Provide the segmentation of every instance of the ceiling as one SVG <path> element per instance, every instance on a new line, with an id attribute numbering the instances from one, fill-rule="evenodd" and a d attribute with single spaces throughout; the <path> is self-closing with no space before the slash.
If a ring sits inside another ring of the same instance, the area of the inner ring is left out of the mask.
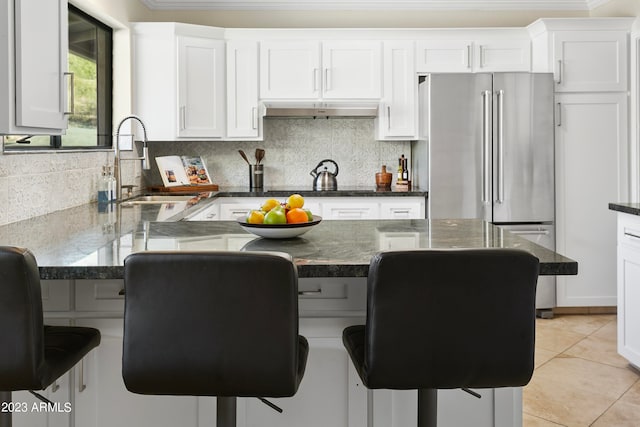
<path id="1" fill-rule="evenodd" d="M 591 10 L 611 0 L 141 0 L 148 8 L 156 10 L 379 10 L 384 9 L 407 10 Z"/>

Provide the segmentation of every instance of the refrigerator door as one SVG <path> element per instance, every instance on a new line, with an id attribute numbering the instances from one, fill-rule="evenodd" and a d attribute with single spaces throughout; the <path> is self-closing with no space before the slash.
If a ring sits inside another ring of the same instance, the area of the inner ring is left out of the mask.
<path id="1" fill-rule="evenodd" d="M 554 218 L 555 193 L 554 188 L 554 150 L 553 81 L 551 73 L 494 73 L 493 122 L 494 126 L 493 151 L 493 223 L 515 222 L 552 222 Z"/>
<path id="2" fill-rule="evenodd" d="M 538 224 L 533 225 L 522 224 L 518 225 L 500 225 L 501 233 L 507 231 L 548 249 L 555 250 L 555 229 L 554 225 Z M 548 309 L 556 306 L 556 276 L 539 276 L 537 285 L 536 298 L 536 309 Z"/>
<path id="3" fill-rule="evenodd" d="M 429 178 L 428 218 L 482 218 L 491 221 L 490 169 L 491 107 L 491 74 L 431 74 L 425 83 L 429 84 L 428 108 L 421 111 L 429 111 Z"/>

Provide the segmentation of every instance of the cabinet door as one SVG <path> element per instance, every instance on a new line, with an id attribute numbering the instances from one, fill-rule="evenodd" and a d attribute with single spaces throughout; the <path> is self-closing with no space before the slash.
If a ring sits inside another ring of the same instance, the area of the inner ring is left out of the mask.
<path id="1" fill-rule="evenodd" d="M 557 101 L 556 146 L 556 251 L 576 260 L 581 267 L 577 276 L 557 276 L 557 306 L 616 306 L 615 216 L 607 209 L 610 200 L 627 200 L 627 103 L 626 94 L 560 94 L 555 96 Z"/>
<path id="2" fill-rule="evenodd" d="M 67 69 L 68 33 L 67 0 L 15 0 L 15 123 L 18 127 L 33 128 L 46 128 L 60 132 L 67 128 L 67 118 L 65 111 L 73 107 L 67 104 L 67 87 L 68 81 L 65 77 Z"/>
<path id="3" fill-rule="evenodd" d="M 381 97 L 381 87 L 382 83 L 381 76 L 382 71 L 381 52 L 381 43 L 374 41 L 336 41 L 334 42 L 324 42 L 322 46 L 322 76 L 323 98 L 328 99 L 376 99 Z"/>
<path id="4" fill-rule="evenodd" d="M 479 40 L 474 43 L 474 70 L 491 72 L 498 71 L 530 71 L 531 65 L 531 45 L 529 40 L 499 40 Z"/>
<path id="5" fill-rule="evenodd" d="M 223 41 L 202 38 L 178 36 L 178 120 L 179 126 L 178 137 L 224 137 L 225 109 L 224 95 L 225 81 L 224 50 L 225 46 Z"/>
<path id="6" fill-rule="evenodd" d="M 640 367 L 640 248 L 627 245 L 621 244 L 618 247 L 618 352 L 632 363 L 635 367 Z M 640 240 L 636 236 L 635 239 Z"/>
<path id="7" fill-rule="evenodd" d="M 381 113 L 378 118 L 379 128 L 379 139 L 390 139 L 394 137 L 415 138 L 416 133 L 417 111 L 416 107 L 417 85 L 415 77 L 414 43 L 404 41 L 384 42 L 384 94 L 381 106 Z"/>
<path id="8" fill-rule="evenodd" d="M 416 59 L 416 67 L 418 72 L 472 72 L 472 41 L 466 40 L 423 40 L 417 42 L 416 47 L 417 54 Z"/>
<path id="9" fill-rule="evenodd" d="M 294 42 L 280 41 L 261 42 L 260 51 L 260 98 L 265 99 L 316 99 L 320 97 L 320 47 L 319 42 L 309 41 Z"/>
<path id="10" fill-rule="evenodd" d="M 616 31 L 558 31 L 553 34 L 554 52 L 554 71 L 557 84 L 555 90 L 563 92 L 594 91 L 627 91 L 627 40 L 628 36 L 626 32 Z"/>
<path id="11" fill-rule="evenodd" d="M 342 329 L 352 324 L 364 323 L 364 319 L 300 319 L 300 334 L 306 337 L 309 343 L 309 353 L 305 373 L 297 393 L 292 398 L 268 399 L 285 410 L 280 414 L 256 399 L 238 399 L 238 427 L 365 427 L 367 418 L 366 399 L 366 389 L 362 384 L 342 343 Z"/>
<path id="12" fill-rule="evenodd" d="M 406 200 L 402 197 L 398 197 L 392 201 L 384 201 L 380 203 L 380 219 L 406 219 L 425 218 L 425 204 L 424 199 L 420 200 Z"/>
<path id="13" fill-rule="evenodd" d="M 76 426 L 91 427 L 131 426 L 140 427 L 171 427 L 175 426 L 196 427 L 200 425 L 212 425 L 212 419 L 199 413 L 209 411 L 215 406 L 214 398 L 200 398 L 188 396 L 151 396 L 134 394 L 126 390 L 122 377 L 122 351 L 123 321 L 119 319 L 83 319 L 75 322 L 80 325 L 98 328 L 102 335 L 101 343 L 76 367 L 75 402 L 74 410 Z M 199 417 L 209 418 L 200 424 Z"/>
<path id="14" fill-rule="evenodd" d="M 259 137 L 258 96 L 258 43 L 254 41 L 227 41 L 227 136 L 232 137 L 242 137 L 255 138 Z"/>

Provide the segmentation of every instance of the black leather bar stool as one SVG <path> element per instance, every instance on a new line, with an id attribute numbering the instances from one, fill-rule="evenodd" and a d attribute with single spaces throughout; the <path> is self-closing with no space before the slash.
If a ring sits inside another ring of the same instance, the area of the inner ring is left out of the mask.
<path id="1" fill-rule="evenodd" d="M 40 277 L 36 259 L 30 251 L 21 248 L 0 246 L 0 402 L 11 402 L 11 391 L 26 390 L 43 390 L 68 371 L 90 351 L 100 343 L 100 332 L 92 328 L 43 325 L 43 316 Z M 0 416 L 0 427 L 10 427 L 12 423 L 11 413 L 4 412 Z M 39 394 L 31 392 L 42 399 Z"/>
<path id="2" fill-rule="evenodd" d="M 289 397 L 295 395 L 304 373 L 308 351 L 307 339 L 298 335 L 298 291 L 297 269 L 287 254 L 235 252 L 150 252 L 134 253 L 125 259 L 125 307 L 123 369 L 122 374 L 127 389 L 138 394 L 166 395 L 217 396 L 217 427 L 229 427 L 236 425 L 236 397 Z"/>
<path id="3" fill-rule="evenodd" d="M 471 249 L 467 250 L 423 250 L 387 252 L 376 255 L 371 261 L 368 276 L 366 325 L 347 327 L 343 333 L 343 342 L 365 386 L 372 389 L 418 390 L 418 427 L 437 426 L 437 389 L 518 387 L 528 384 L 534 368 L 535 316 L 535 299 L 539 262 L 536 257 L 524 251 L 507 249 Z"/>

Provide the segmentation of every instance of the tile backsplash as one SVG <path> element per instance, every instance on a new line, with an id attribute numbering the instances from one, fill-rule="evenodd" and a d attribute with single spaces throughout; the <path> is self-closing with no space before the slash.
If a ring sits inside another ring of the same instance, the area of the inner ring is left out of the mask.
<path id="1" fill-rule="evenodd" d="M 324 159 L 332 159 L 339 165 L 338 188 L 355 187 L 375 187 L 375 173 L 380 171 L 382 165 L 387 165 L 389 171 L 395 174 L 398 156 L 403 154 L 410 159 L 410 141 L 375 141 L 373 119 L 269 119 L 264 121 L 264 141 L 175 141 L 150 143 L 151 171 L 141 171 L 145 181 L 155 185 L 163 185 L 153 157 L 168 155 L 202 155 L 215 183 L 223 187 L 249 187 L 248 167 L 237 151 L 243 149 L 253 163 L 255 148 L 265 148 L 266 154 L 262 162 L 265 166 L 265 188 L 277 187 L 311 189 L 313 180 L 309 173 Z M 74 152 L 14 154 L 0 154 L 0 225 L 6 224 L 96 201 L 99 177 L 102 165 L 113 163 L 113 152 L 97 151 L 93 152 Z M 123 184 L 138 184 L 139 162 L 123 162 Z M 124 152 L 125 157 L 140 155 L 135 152 Z"/>
<path id="2" fill-rule="evenodd" d="M 151 157 L 170 155 L 199 155 L 203 157 L 214 182 L 222 187 L 237 186 L 249 186 L 248 166 L 238 153 L 241 148 L 254 163 L 255 148 L 263 148 L 266 153 L 262 162 L 265 168 L 264 177 L 265 188 L 284 187 L 312 188 L 313 178 L 309 173 L 324 159 L 333 159 L 339 165 L 338 187 L 368 186 L 375 187 L 375 173 L 380 171 L 382 165 L 387 165 L 389 172 L 396 172 L 399 155 L 410 158 L 410 141 L 375 141 L 373 119 L 268 119 L 264 120 L 264 141 L 225 141 L 151 142 L 149 150 Z M 163 185 L 154 160 L 151 170 L 145 177 L 154 185 Z"/>

